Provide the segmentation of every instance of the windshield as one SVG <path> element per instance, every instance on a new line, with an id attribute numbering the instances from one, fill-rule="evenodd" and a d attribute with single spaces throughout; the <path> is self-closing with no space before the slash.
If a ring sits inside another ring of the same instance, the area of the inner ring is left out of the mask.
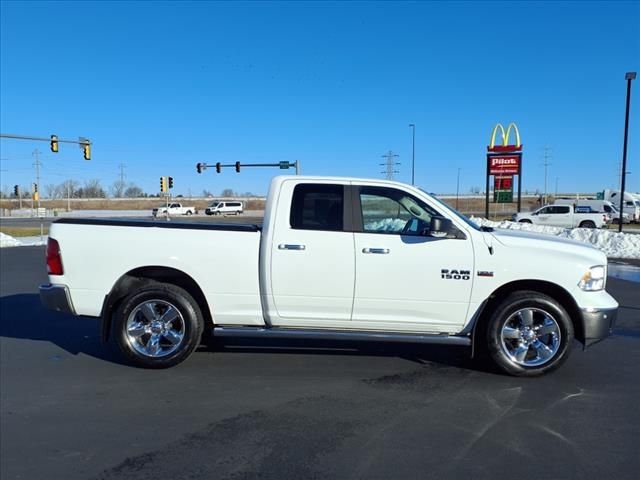
<path id="1" fill-rule="evenodd" d="M 428 193 L 424 189 L 420 188 L 420 190 L 429 196 L 429 197 L 445 207 L 455 215 L 469 226 L 478 231 L 483 231 L 479 226 L 464 215 L 438 198 L 433 194 Z"/>

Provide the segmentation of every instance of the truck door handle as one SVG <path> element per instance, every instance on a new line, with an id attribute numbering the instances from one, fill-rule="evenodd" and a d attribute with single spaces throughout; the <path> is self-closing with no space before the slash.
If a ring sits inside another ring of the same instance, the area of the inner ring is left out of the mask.
<path id="1" fill-rule="evenodd" d="M 297 244 L 279 244 L 277 249 L 284 250 L 305 250 L 306 246 L 305 245 Z"/>
<path id="2" fill-rule="evenodd" d="M 367 247 L 362 249 L 362 253 L 369 254 L 388 254 L 390 253 L 390 249 L 386 248 L 371 248 Z"/>

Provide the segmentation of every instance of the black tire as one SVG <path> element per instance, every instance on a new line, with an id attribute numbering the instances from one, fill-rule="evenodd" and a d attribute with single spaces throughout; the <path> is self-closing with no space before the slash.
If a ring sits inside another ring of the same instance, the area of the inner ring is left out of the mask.
<path id="1" fill-rule="evenodd" d="M 186 213 L 187 216 L 191 216 L 192 215 L 192 211 L 188 210 Z"/>
<path id="2" fill-rule="evenodd" d="M 488 352 L 492 360 L 502 371 L 515 376 L 531 377 L 545 374 L 559 367 L 569 357 L 574 337 L 574 329 L 570 318 L 565 309 L 554 299 L 544 294 L 533 291 L 518 291 L 512 293 L 500 303 L 489 320 L 486 333 Z"/>
<path id="3" fill-rule="evenodd" d="M 584 221 L 579 224 L 579 228 L 596 228 L 596 226 L 594 222 L 589 220 L 585 220 L 587 221 Z"/>
<path id="4" fill-rule="evenodd" d="M 532 222 L 533 221 L 529 220 L 523 219 L 525 220 L 520 220 L 519 223 L 533 224 L 532 223 Z"/>
<path id="5" fill-rule="evenodd" d="M 199 346 L 204 324 L 203 316 L 197 303 L 190 294 L 183 289 L 172 284 L 149 282 L 145 286 L 126 297 L 117 308 L 114 319 L 114 335 L 116 343 L 123 354 L 130 363 L 145 368 L 166 368 L 174 366 L 185 360 Z M 153 321 L 148 318 L 153 315 Z M 173 316 L 177 317 L 169 322 Z"/>

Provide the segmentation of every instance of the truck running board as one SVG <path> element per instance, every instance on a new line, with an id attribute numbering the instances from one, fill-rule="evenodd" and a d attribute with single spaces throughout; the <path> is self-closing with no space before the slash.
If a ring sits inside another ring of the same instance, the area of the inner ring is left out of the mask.
<path id="1" fill-rule="evenodd" d="M 471 338 L 466 336 L 460 336 L 428 334 L 413 334 L 389 332 L 359 331 L 307 329 L 248 327 L 228 327 L 218 326 L 213 328 L 213 335 L 220 337 L 251 338 L 278 338 L 332 340 L 364 341 L 399 342 L 414 343 L 458 345 L 463 346 L 471 346 Z"/>

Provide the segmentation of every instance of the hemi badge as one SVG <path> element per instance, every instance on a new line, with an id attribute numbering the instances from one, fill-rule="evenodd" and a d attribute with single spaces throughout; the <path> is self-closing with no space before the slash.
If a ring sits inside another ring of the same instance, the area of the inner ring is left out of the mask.
<path id="1" fill-rule="evenodd" d="M 493 277 L 494 275 L 494 273 L 489 271 L 478 271 L 477 274 L 478 276 L 483 277 Z"/>

